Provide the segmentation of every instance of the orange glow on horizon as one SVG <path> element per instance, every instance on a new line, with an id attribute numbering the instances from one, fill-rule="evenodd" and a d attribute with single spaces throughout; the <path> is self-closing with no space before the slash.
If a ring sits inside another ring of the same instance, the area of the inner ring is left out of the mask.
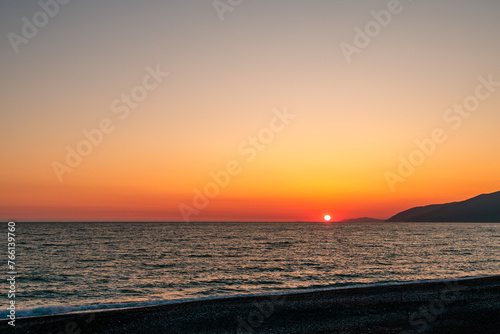
<path id="1" fill-rule="evenodd" d="M 82 2 L 82 10 L 67 12 L 63 24 L 75 24 L 70 30 L 49 28 L 28 45 L 20 44 L 20 58 L 11 47 L 0 48 L 4 89 L 0 91 L 0 110 L 3 139 L 0 143 L 0 221 L 120 221 L 183 221 L 185 216 L 178 207 L 186 205 L 191 221 L 246 221 L 335 222 L 362 217 L 385 219 L 416 206 L 453 202 L 500 190 L 500 155 L 496 154 L 500 140 L 500 97 L 498 65 L 500 46 L 490 32 L 500 30 L 499 1 L 484 1 L 469 18 L 472 24 L 464 26 L 454 15 L 470 9 L 467 2 L 455 2 L 453 11 L 431 2 L 412 3 L 414 18 L 403 22 L 399 30 L 377 37 L 360 53 L 351 54 L 352 65 L 335 42 L 354 43 L 353 22 L 351 14 L 360 18 L 374 10 L 372 2 L 324 1 L 314 5 L 299 0 L 289 7 L 285 0 L 251 4 L 252 9 L 231 13 L 230 24 L 221 26 L 216 14 L 188 1 L 158 1 L 148 5 L 124 6 L 119 16 L 95 15 L 91 26 L 86 18 L 103 9 L 95 2 Z M 455 112 L 454 106 L 474 101 L 476 92 L 489 95 L 471 111 Z M 31 10 L 19 1 L 5 10 L 15 18 Z M 429 141 L 435 129 L 442 129 L 444 142 Z M 14 20 L 0 20 L 4 32 L 16 28 Z M 450 43 L 443 43 L 439 31 L 454 32 Z M 82 50 L 104 50 L 92 58 Z M 194 16 L 192 20 L 180 20 L 187 13 Z M 128 44 L 131 35 L 136 48 Z"/>

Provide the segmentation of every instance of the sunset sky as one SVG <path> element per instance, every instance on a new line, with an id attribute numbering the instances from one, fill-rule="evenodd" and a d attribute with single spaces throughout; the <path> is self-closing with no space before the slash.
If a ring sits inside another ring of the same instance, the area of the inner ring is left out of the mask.
<path id="1" fill-rule="evenodd" d="M 183 221 L 182 208 L 190 208 L 189 221 L 319 221 L 328 212 L 334 220 L 366 216 L 384 219 L 412 206 L 460 200 L 481 194 L 500 190 L 500 42 L 500 2 L 496 0 L 390 1 L 361 1 L 301 0 L 250 1 L 220 0 L 171 1 L 66 1 L 45 0 L 47 15 L 36 1 L 1 1 L 0 6 L 0 68 L 0 219 L 19 221 Z M 441 140 L 408 176 L 399 176 L 400 156 L 407 160 L 418 147 L 415 142 L 428 140 L 436 129 L 441 129 Z M 215 184 L 210 174 L 229 169 L 234 173 L 220 174 L 225 188 Z M 468 102 L 470 111 L 454 112 L 454 106 Z M 404 178 L 404 182 L 388 183 L 388 173 Z M 68 158 L 68 149 L 86 153 L 79 158 Z M 345 46 L 358 50 L 346 57 Z M 83 131 L 94 135 L 92 145 Z"/>

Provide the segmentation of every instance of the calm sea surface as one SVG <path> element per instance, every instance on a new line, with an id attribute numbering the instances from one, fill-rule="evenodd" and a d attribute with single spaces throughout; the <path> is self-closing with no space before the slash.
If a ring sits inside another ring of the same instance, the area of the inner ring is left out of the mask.
<path id="1" fill-rule="evenodd" d="M 173 300 L 326 288 L 358 284 L 397 282 L 500 274 L 500 224 L 406 223 L 327 224 L 323 223 L 16 223 L 17 268 L 18 272 L 16 302 L 21 309 L 18 316 L 68 312 L 76 310 L 162 304 Z"/>

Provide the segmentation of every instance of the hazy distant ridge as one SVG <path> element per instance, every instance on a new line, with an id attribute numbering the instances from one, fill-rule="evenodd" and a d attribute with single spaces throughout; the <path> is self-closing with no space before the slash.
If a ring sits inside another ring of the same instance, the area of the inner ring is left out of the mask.
<path id="1" fill-rule="evenodd" d="M 437 204 L 419 207 L 415 207 L 401 212 L 388 219 L 387 222 L 500 222 L 500 191 L 489 194 L 483 194 L 464 201 L 441 204 Z"/>
<path id="2" fill-rule="evenodd" d="M 362 217 L 360 218 L 346 219 L 338 222 L 347 223 L 360 223 L 377 222 L 384 222 L 384 220 L 383 219 L 379 219 L 367 217 Z"/>

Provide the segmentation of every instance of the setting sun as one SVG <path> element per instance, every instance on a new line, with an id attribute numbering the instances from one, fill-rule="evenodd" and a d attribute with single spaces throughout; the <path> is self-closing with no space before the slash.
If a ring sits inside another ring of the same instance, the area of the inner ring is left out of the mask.
<path id="1" fill-rule="evenodd" d="M 329 215 L 325 215 L 324 218 L 325 221 L 330 221 L 331 220 L 331 216 Z"/>

